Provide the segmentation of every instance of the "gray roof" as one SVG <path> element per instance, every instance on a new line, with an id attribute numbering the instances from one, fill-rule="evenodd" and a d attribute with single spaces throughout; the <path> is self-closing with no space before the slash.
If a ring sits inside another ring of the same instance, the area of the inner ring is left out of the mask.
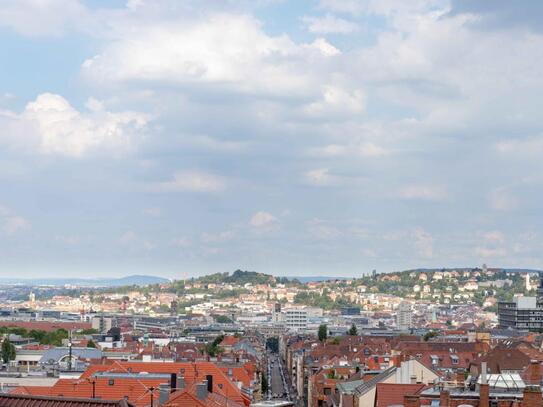
<path id="1" fill-rule="evenodd" d="M 55 364 L 59 363 L 61 359 L 69 355 L 69 347 L 59 347 L 46 350 L 38 363 L 45 364 Z M 102 354 L 101 350 L 94 348 L 84 348 L 72 347 L 72 354 L 74 357 L 86 359 L 102 359 Z"/>
<path id="2" fill-rule="evenodd" d="M 233 346 L 233 350 L 235 351 L 242 350 L 253 356 L 257 356 L 257 352 L 253 345 L 248 341 L 246 340 L 242 340 Z"/>
<path id="3" fill-rule="evenodd" d="M 337 387 L 339 392 L 343 394 L 354 394 L 356 388 L 364 383 L 364 381 L 360 379 L 361 380 L 346 381 L 337 383 L 336 386 Z"/>
<path id="4" fill-rule="evenodd" d="M 373 388 L 379 383 L 383 381 L 389 377 L 396 372 L 397 367 L 391 367 L 367 381 L 362 384 L 356 388 L 355 393 L 359 395 L 363 395 L 364 394 Z"/>

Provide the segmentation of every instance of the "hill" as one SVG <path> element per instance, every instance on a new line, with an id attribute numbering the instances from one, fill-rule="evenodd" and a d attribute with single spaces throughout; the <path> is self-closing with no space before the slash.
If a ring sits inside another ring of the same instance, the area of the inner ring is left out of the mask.
<path id="1" fill-rule="evenodd" d="M 163 278 L 154 276 L 142 275 L 133 275 L 119 278 L 100 278 L 92 279 L 70 278 L 35 278 L 31 279 L 21 278 L 0 278 L 0 284 L 5 285 L 46 286 L 63 286 L 70 285 L 80 287 L 107 287 L 130 286 L 134 285 L 141 286 L 156 284 L 161 284 L 168 283 L 170 280 Z"/>

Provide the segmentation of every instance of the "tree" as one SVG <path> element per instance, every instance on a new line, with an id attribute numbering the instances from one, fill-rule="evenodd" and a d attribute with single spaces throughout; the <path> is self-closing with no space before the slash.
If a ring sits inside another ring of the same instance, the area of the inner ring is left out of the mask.
<path id="1" fill-rule="evenodd" d="M 423 339 L 426 343 L 428 341 L 432 338 L 436 337 L 438 334 L 438 332 L 434 330 L 430 331 L 425 334 L 424 333 Z"/>
<path id="2" fill-rule="evenodd" d="M 10 342 L 8 337 L 6 337 L 3 342 L 1 348 L 1 355 L 3 363 L 7 363 L 10 361 L 15 359 L 16 354 L 16 350 L 14 345 Z"/>
<path id="3" fill-rule="evenodd" d="M 91 339 L 87 342 L 87 348 L 97 348 L 97 346 L 95 342 Z"/>
<path id="4" fill-rule="evenodd" d="M 356 325 L 353 323 L 348 331 L 348 335 L 353 336 L 359 335 L 358 334 L 358 333 Z"/>
<path id="5" fill-rule="evenodd" d="M 318 337 L 319 341 L 323 342 L 327 339 L 328 335 L 328 331 L 327 326 L 326 324 L 321 324 L 318 329 Z"/>

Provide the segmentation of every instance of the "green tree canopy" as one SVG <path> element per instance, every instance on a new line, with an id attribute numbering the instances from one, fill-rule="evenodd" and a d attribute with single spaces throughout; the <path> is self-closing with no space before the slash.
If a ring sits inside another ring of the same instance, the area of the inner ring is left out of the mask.
<path id="1" fill-rule="evenodd" d="M 328 335 L 328 331 L 327 326 L 326 324 L 321 324 L 318 329 L 318 337 L 319 341 L 323 342 L 327 339 Z"/>

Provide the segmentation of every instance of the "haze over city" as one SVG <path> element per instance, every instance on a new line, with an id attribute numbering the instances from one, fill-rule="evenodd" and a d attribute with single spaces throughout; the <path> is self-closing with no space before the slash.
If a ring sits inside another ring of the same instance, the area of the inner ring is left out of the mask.
<path id="1" fill-rule="evenodd" d="M 359 276 L 375 269 L 381 272 L 423 267 L 472 267 L 486 264 L 502 267 L 543 268 L 540 159 L 543 149 L 540 112 L 543 8 L 540 2 L 476 1 L 445 0 L 197 1 L 56 1 L 2 0 L 0 6 L 0 268 L 1 277 L 116 276 L 146 274 L 176 278 L 243 269 L 288 276 L 311 275 Z"/>

